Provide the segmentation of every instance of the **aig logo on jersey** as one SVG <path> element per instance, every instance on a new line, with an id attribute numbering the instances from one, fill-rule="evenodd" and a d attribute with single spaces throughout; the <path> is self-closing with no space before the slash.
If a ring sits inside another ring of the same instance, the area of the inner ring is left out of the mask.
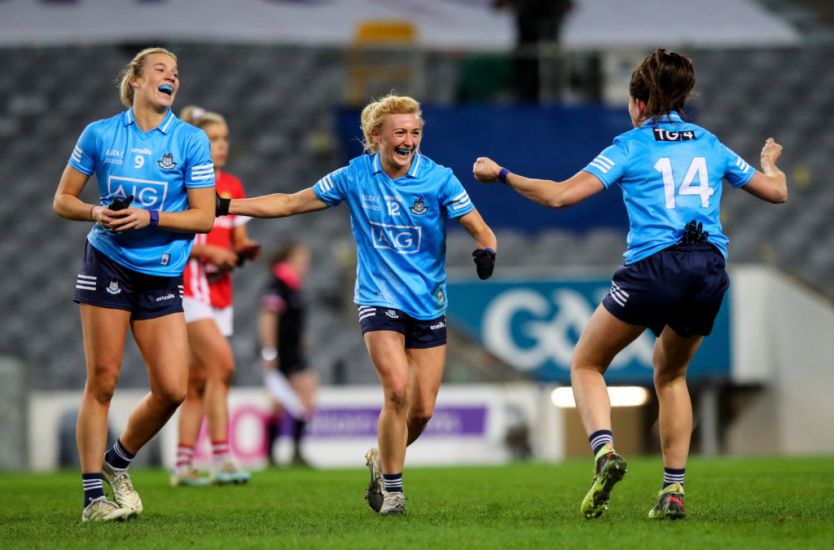
<path id="1" fill-rule="evenodd" d="M 115 176 L 109 176 L 107 184 L 107 189 L 109 196 L 118 197 L 125 197 L 132 194 L 135 198 L 134 201 L 145 208 L 164 209 L 164 204 L 168 189 L 166 181 L 155 181 Z"/>
<path id="2" fill-rule="evenodd" d="M 401 254 L 411 254 L 419 252 L 421 244 L 421 228 L 412 226 L 404 226 L 383 224 L 375 222 L 370 222 L 371 229 L 374 247 L 378 249 L 389 249 Z"/>
<path id="3" fill-rule="evenodd" d="M 162 159 L 157 161 L 160 168 L 164 170 L 170 170 L 176 167 L 177 163 L 173 161 L 173 156 L 170 152 L 163 155 Z"/>

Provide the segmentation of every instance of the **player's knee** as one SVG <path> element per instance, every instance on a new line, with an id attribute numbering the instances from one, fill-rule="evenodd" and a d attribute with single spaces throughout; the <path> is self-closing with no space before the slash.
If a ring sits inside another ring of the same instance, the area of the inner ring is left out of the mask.
<path id="1" fill-rule="evenodd" d="M 235 372 L 235 365 L 233 361 L 231 361 L 226 364 L 224 364 L 220 374 L 221 374 L 221 378 L 226 385 L 230 384 Z"/>
<path id="2" fill-rule="evenodd" d="M 187 395 L 187 387 L 178 385 L 172 385 L 165 387 L 161 387 L 154 391 L 152 389 L 152 393 L 157 400 L 166 408 L 176 408 L 184 401 Z"/>
<path id="3" fill-rule="evenodd" d="M 115 392 L 117 376 L 110 382 L 98 381 L 92 385 L 89 381 L 87 387 L 87 393 L 100 403 L 110 403 Z"/>
<path id="4" fill-rule="evenodd" d="M 399 412 L 404 412 L 407 405 L 407 388 L 405 384 L 400 387 L 386 388 L 385 393 L 385 400 L 387 405 Z"/>
<path id="5" fill-rule="evenodd" d="M 668 366 L 655 364 L 653 376 L 653 381 L 656 388 L 663 387 L 681 380 L 685 380 L 686 368 L 672 368 Z"/>
<path id="6" fill-rule="evenodd" d="M 86 391 L 97 401 L 103 403 L 109 403 L 113 397 L 119 377 L 118 370 L 107 367 L 98 367 L 93 369 L 93 374 L 88 379 L 86 385 Z"/>
<path id="7" fill-rule="evenodd" d="M 570 370 L 572 376 L 577 374 L 588 373 L 597 373 L 604 374 L 608 368 L 608 364 L 595 364 L 588 362 L 580 362 L 575 360 L 571 362 Z"/>
<path id="8" fill-rule="evenodd" d="M 427 424 L 431 419 L 434 412 L 430 409 L 419 409 L 417 410 L 410 410 L 409 412 L 408 421 L 410 425 L 415 425 L 423 426 Z"/>

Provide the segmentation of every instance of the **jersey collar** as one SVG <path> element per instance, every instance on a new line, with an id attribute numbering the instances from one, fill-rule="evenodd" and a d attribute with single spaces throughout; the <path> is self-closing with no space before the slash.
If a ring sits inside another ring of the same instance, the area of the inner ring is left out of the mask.
<path id="1" fill-rule="evenodd" d="M 169 109 L 161 124 L 153 130 L 158 130 L 164 134 L 168 134 L 171 124 L 176 117 L 173 113 L 173 111 Z M 135 118 L 132 107 L 124 112 L 123 122 L 125 126 L 128 126 L 135 123 Z"/>
<path id="2" fill-rule="evenodd" d="M 658 123 L 667 123 L 671 122 L 676 123 L 682 123 L 683 121 L 681 117 L 677 111 L 671 111 L 667 116 L 663 116 L 659 118 L 654 117 L 650 117 L 640 126 L 643 127 L 650 125 L 654 125 Z"/>
<path id="3" fill-rule="evenodd" d="M 421 162 L 422 156 L 419 152 L 416 152 L 410 168 L 405 176 L 413 178 L 417 177 Z M 375 153 L 371 159 L 372 173 L 376 174 L 382 171 L 381 162 L 379 157 L 379 153 Z"/>

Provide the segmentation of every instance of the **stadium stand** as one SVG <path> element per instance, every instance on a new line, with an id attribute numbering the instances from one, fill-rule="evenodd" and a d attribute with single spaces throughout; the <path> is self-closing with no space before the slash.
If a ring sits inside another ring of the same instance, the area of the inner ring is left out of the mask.
<path id="1" fill-rule="evenodd" d="M 77 310 L 70 301 L 87 226 L 59 220 L 51 211 L 51 198 L 74 142 L 86 123 L 121 110 L 112 80 L 135 48 L 0 48 L 0 64 L 7 74 L 0 81 L 0 177 L 6 183 L 0 213 L 13 232 L 0 241 L 0 257 L 6 270 L 0 296 L 6 308 L 0 340 L 0 352 L 21 357 L 30 367 L 31 386 L 38 389 L 78 389 L 83 383 L 83 354 Z M 786 148 L 782 164 L 792 183 L 790 203 L 776 212 L 741 193 L 726 190 L 723 213 L 732 262 L 768 262 L 790 271 L 834 297 L 834 229 L 828 221 L 834 202 L 825 168 L 834 156 L 834 135 L 829 131 L 826 114 L 834 111 L 834 73 L 828 68 L 834 52 L 829 46 L 765 50 L 692 50 L 698 73 L 697 119 L 755 166 L 762 143 L 772 133 Z M 307 186 L 345 161 L 333 129 L 333 114 L 344 98 L 345 66 L 342 51 L 325 48 L 225 46 L 177 46 L 184 85 L 177 105 L 195 103 L 226 114 L 233 135 L 230 171 L 240 177 L 250 195 L 291 191 Z M 373 383 L 375 376 L 367 361 L 350 301 L 353 281 L 352 243 L 346 209 L 282 220 L 251 222 L 250 232 L 268 251 L 287 239 L 301 239 L 313 248 L 315 266 L 309 278 L 311 357 L 325 382 Z M 553 265 L 610 270 L 621 262 L 626 233 L 599 229 L 581 235 L 546 228 L 535 236 L 507 230 L 500 233 L 499 269 L 544 269 Z M 255 365 L 255 311 L 266 278 L 263 266 L 249 266 L 236 275 L 236 333 L 232 342 L 238 358 L 238 383 L 257 384 L 260 377 Z M 426 102 L 448 102 L 455 96 L 455 64 L 451 56 L 429 54 Z M 447 250 L 450 269 L 471 269 L 471 238 L 459 231 L 451 231 Z M 141 359 L 131 343 L 125 358 L 121 387 L 146 385 Z M 467 174 L 459 174 L 466 185 L 471 184 Z M 90 201 L 92 185 L 85 192 Z"/>

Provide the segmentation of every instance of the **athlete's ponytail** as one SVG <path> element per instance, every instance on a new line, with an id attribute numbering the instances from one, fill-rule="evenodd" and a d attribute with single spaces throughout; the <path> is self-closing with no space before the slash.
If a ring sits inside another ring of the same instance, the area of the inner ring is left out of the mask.
<path id="1" fill-rule="evenodd" d="M 680 54 L 660 48 L 645 59 L 633 72 L 629 87 L 629 93 L 631 97 L 645 102 L 646 106 L 643 114 L 644 118 L 667 116 L 672 111 L 677 111 L 683 115 L 685 105 L 695 84 L 695 74 L 691 60 Z"/>

